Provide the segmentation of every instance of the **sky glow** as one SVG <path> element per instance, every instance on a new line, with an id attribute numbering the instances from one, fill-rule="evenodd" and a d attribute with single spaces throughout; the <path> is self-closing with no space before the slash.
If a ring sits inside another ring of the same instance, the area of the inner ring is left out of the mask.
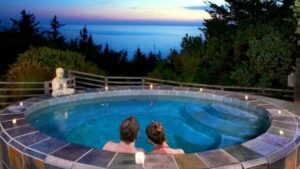
<path id="1" fill-rule="evenodd" d="M 15 18 L 19 16 L 20 11 L 24 9 L 28 12 L 36 15 L 38 20 L 42 22 L 45 21 L 49 21 L 56 14 L 61 20 L 69 22 L 76 22 L 80 23 L 85 22 L 95 22 L 93 23 L 102 22 L 138 22 L 145 23 L 149 22 L 170 23 L 195 23 L 211 17 L 209 15 L 205 10 L 207 6 L 204 0 L 53 0 L 49 1 L 43 0 L 0 0 L 0 18 Z M 214 0 L 213 3 L 222 4 L 224 0 Z"/>

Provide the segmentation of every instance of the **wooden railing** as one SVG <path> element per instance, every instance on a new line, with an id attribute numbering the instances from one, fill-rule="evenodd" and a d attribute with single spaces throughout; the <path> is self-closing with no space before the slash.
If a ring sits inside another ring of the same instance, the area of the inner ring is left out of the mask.
<path id="1" fill-rule="evenodd" d="M 192 83 L 187 83 L 160 79 L 145 77 L 121 77 L 113 76 L 115 77 L 97 75 L 75 71 L 69 70 L 68 73 L 70 77 L 75 77 L 76 81 L 76 89 L 93 88 L 100 88 L 106 86 L 134 85 L 159 85 L 187 87 L 202 88 L 212 89 L 216 90 L 229 91 L 246 93 L 266 96 L 279 98 L 289 100 L 293 99 L 293 89 L 281 89 L 267 88 L 247 87 L 225 86 L 216 85 L 212 85 Z"/>
<path id="2" fill-rule="evenodd" d="M 44 82 L 0 82 L 0 108 L 5 106 L 27 98 L 39 96 L 44 95 L 48 95 L 50 94 L 52 90 L 51 81 L 46 81 Z M 75 87 L 75 83 L 74 78 L 67 78 L 68 86 L 73 88 Z"/>
<path id="3" fill-rule="evenodd" d="M 82 72 L 70 70 L 69 69 L 68 74 L 70 77 L 74 77 L 76 82 L 76 89 L 93 88 L 101 88 L 105 86 L 128 86 L 143 85 L 143 79 L 146 79 L 143 77 L 126 77 L 108 76 L 96 75 Z"/>
<path id="4" fill-rule="evenodd" d="M 191 87 L 196 88 L 203 88 L 226 91 L 230 91 L 246 93 L 266 96 L 289 100 L 293 100 L 293 90 L 289 89 L 258 88 L 254 87 L 244 87 L 228 86 L 210 85 L 204 84 L 188 83 L 166 80 L 159 79 L 146 77 L 128 77 L 106 76 L 92 74 L 78 71 L 68 70 L 68 87 L 74 88 L 78 90 L 89 88 L 102 88 L 106 86 L 144 86 L 148 85 L 167 86 Z M 8 105 L 23 99 L 43 95 L 49 95 L 52 89 L 50 80 L 45 82 L 0 82 L 0 107 Z"/>

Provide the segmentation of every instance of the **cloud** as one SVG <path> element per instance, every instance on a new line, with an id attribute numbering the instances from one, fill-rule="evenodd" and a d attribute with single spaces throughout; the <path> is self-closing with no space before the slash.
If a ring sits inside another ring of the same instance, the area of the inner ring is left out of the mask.
<path id="1" fill-rule="evenodd" d="M 185 9 L 192 10 L 206 10 L 210 9 L 210 7 L 206 5 L 201 5 L 203 6 L 192 6 L 184 7 Z"/>
<path id="2" fill-rule="evenodd" d="M 139 7 L 130 7 L 130 9 L 139 9 Z"/>

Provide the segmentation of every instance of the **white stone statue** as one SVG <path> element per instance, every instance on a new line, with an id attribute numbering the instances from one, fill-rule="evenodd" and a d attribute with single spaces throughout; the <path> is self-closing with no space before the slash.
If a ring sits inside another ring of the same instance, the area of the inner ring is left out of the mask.
<path id="1" fill-rule="evenodd" d="M 62 68 L 57 68 L 56 71 L 56 76 L 52 81 L 52 96 L 55 97 L 60 96 L 71 95 L 75 93 L 75 90 L 72 88 L 68 88 L 67 85 L 67 81 L 64 77 L 64 69 Z"/>

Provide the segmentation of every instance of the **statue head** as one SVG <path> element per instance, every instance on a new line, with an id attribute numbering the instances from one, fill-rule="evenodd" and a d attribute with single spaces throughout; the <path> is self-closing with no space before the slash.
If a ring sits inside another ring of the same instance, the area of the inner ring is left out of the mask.
<path id="1" fill-rule="evenodd" d="M 59 67 L 59 68 L 56 69 L 56 77 L 60 79 L 62 79 L 64 75 L 64 69 Z"/>

